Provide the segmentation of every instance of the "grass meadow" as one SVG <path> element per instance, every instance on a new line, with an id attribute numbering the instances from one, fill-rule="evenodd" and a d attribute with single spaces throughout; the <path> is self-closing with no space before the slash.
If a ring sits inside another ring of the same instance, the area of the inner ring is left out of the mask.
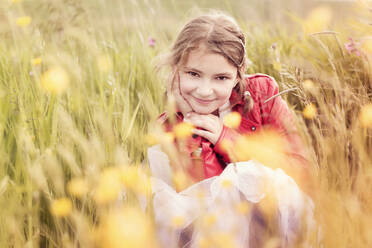
<path id="1" fill-rule="evenodd" d="M 166 52 L 182 26 L 190 17 L 211 9 L 219 9 L 235 17 L 247 36 L 247 57 L 252 61 L 247 73 L 266 73 L 276 78 L 282 91 L 289 90 L 281 96 L 286 99 L 296 118 L 297 126 L 309 152 L 314 177 L 313 198 L 315 206 L 314 218 L 321 228 L 321 234 L 315 233 L 308 240 L 299 240 L 297 246 L 323 247 L 372 247 L 372 1 L 348 1 L 347 6 L 325 1 L 306 2 L 296 1 L 296 8 L 288 10 L 294 1 L 280 1 L 281 5 L 270 6 L 275 1 L 244 1 L 106 0 L 1 0 L 0 5 L 0 247 L 159 247 L 151 207 L 144 212 L 140 210 L 139 203 L 142 198 L 151 199 L 151 185 L 146 164 L 146 148 L 160 139 L 169 140 L 170 134 L 158 135 L 154 139 L 152 122 L 160 113 L 169 107 L 164 101 L 166 71 L 157 74 L 154 69 L 158 56 Z M 212 235 L 199 247 L 235 247 L 229 235 Z M 277 247 L 276 237 L 268 237 L 266 247 Z M 182 222 L 182 216 L 174 222 L 174 229 Z"/>

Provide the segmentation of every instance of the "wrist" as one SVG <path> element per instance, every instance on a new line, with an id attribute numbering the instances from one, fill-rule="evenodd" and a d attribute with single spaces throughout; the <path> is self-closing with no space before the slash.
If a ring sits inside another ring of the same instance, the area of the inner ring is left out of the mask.
<path id="1" fill-rule="evenodd" d="M 224 162 L 229 163 L 230 161 L 229 151 L 227 150 L 225 145 L 224 142 L 229 142 L 232 137 L 232 135 L 231 131 L 227 126 L 223 125 L 223 128 L 218 139 L 217 140 L 214 146 L 214 151 L 220 155 L 221 155 Z"/>

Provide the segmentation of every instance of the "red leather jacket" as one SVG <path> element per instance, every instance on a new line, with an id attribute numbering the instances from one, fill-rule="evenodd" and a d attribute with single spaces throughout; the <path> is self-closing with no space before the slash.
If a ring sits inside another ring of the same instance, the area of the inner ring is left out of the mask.
<path id="1" fill-rule="evenodd" d="M 279 91 L 278 85 L 272 77 L 264 74 L 255 74 L 245 76 L 245 90 L 249 91 L 254 101 L 252 110 L 243 115 L 244 101 L 237 92 L 233 90 L 230 99 L 230 103 L 237 102 L 233 107 L 231 111 L 236 111 L 240 113 L 242 117 L 241 125 L 236 130 L 241 134 L 247 134 L 258 131 L 262 126 L 269 125 L 284 134 L 289 142 L 290 148 L 288 152 L 291 158 L 295 160 L 301 175 L 296 175 L 297 179 L 302 180 L 304 175 L 309 173 L 307 172 L 303 173 L 303 169 L 307 170 L 307 161 L 300 137 L 297 132 L 294 124 L 292 115 L 286 103 L 281 97 L 277 95 Z M 204 179 L 221 174 L 226 165 L 230 160 L 229 156 L 224 151 L 221 146 L 221 141 L 225 139 L 233 139 L 234 135 L 236 136 L 236 132 L 225 126 L 224 126 L 220 136 L 215 145 L 212 144 L 207 140 L 199 136 L 193 138 L 193 142 L 198 144 L 202 147 L 201 154 L 203 163 Z M 162 113 L 158 119 L 166 128 L 170 132 L 172 128 L 167 120 L 167 113 Z M 177 113 L 177 122 L 182 122 L 183 118 L 182 113 Z"/>

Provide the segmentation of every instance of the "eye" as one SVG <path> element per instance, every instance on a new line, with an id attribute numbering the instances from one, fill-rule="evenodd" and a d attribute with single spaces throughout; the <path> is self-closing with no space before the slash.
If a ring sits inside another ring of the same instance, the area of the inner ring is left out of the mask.
<path id="1" fill-rule="evenodd" d="M 199 77 L 199 74 L 195 72 L 191 71 L 188 71 L 187 74 L 191 75 L 193 77 Z"/>
<path id="2" fill-rule="evenodd" d="M 229 78 L 224 76 L 220 76 L 216 78 L 219 80 L 223 80 L 222 81 L 229 79 Z"/>

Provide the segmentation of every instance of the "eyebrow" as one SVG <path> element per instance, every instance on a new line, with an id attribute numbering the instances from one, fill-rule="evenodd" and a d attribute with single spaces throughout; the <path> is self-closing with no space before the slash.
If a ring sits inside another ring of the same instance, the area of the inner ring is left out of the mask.
<path id="1" fill-rule="evenodd" d="M 219 73 L 215 74 L 215 76 L 219 76 L 223 75 L 233 77 L 233 76 L 234 75 L 229 72 L 221 72 L 223 73 Z M 197 69 L 189 67 L 183 67 L 187 70 L 194 71 L 199 73 L 202 74 L 203 72 Z"/>

